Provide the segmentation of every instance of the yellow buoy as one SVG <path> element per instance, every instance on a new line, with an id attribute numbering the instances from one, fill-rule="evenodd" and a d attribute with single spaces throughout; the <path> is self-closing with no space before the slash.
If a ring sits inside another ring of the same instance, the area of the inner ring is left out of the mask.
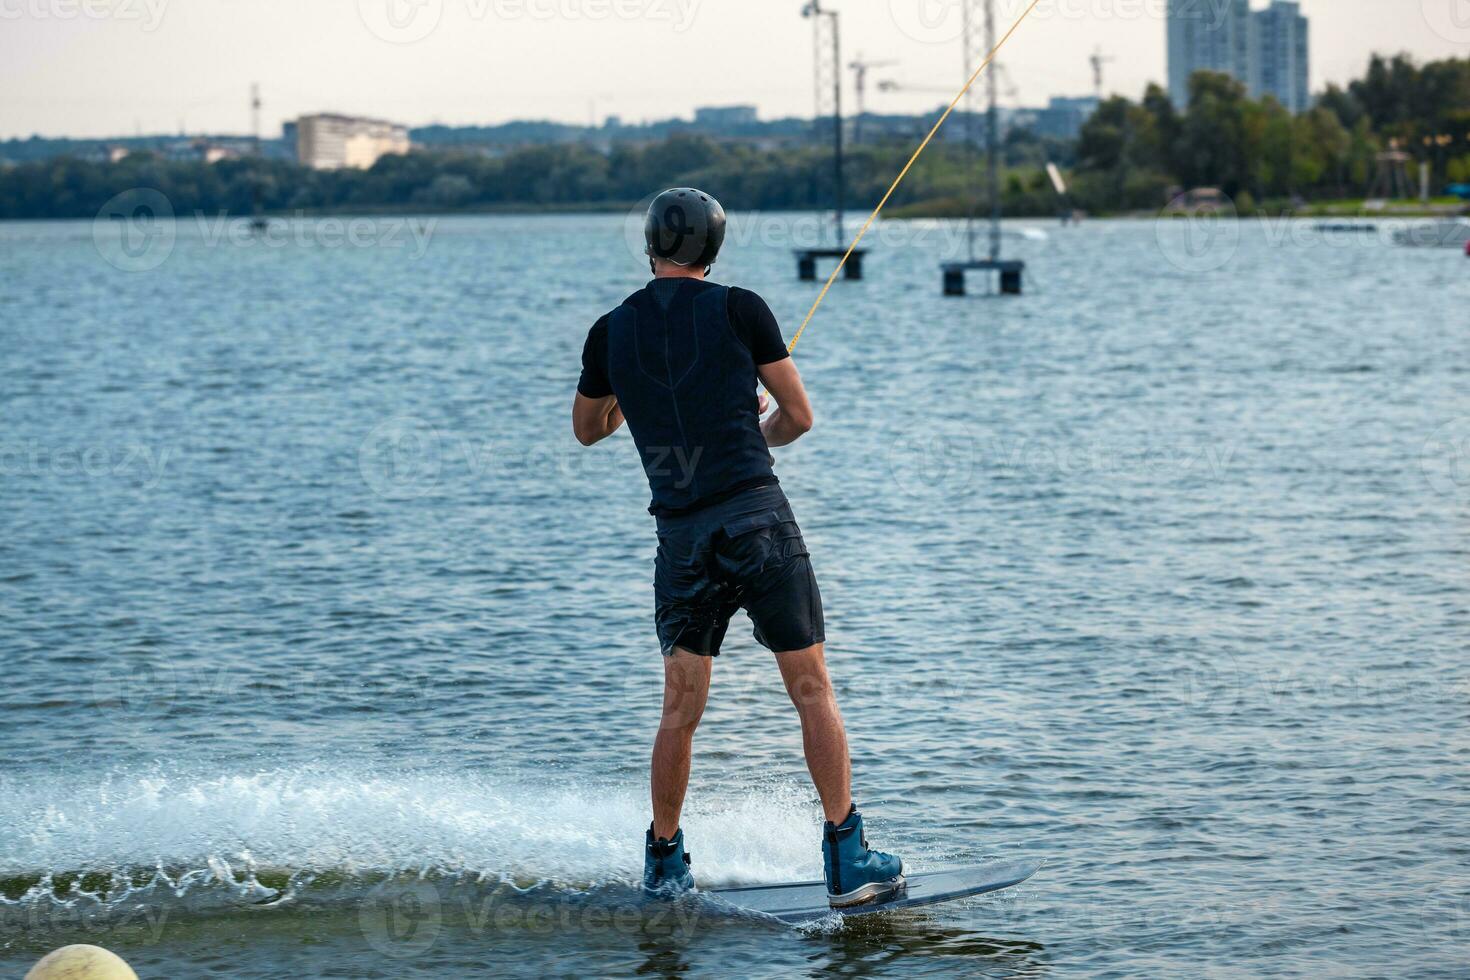
<path id="1" fill-rule="evenodd" d="M 138 980 L 137 976 L 124 960 L 108 950 L 92 945 L 78 944 L 60 948 L 45 956 L 25 975 L 25 980 Z"/>

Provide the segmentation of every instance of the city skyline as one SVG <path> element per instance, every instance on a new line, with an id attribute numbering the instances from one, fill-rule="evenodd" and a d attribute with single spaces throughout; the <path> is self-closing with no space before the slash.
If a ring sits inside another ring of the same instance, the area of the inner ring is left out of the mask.
<path id="1" fill-rule="evenodd" d="M 308 7 L 283 0 L 259 0 L 248 7 L 219 0 L 126 0 L 90 6 L 71 0 L 0 0 L 0 138 L 41 136 L 91 138 L 177 132 L 248 133 L 248 86 L 259 81 L 264 98 L 263 132 L 275 135 L 284 121 L 320 111 L 370 115 L 413 126 L 494 124 L 522 118 L 587 124 L 615 114 L 630 122 L 692 116 L 696 106 L 755 104 L 764 118 L 812 115 L 811 28 L 790 0 L 718 5 L 698 0 L 358 0 Z M 1165 0 L 1046 0 L 1003 53 L 1009 104 L 1044 105 L 1051 96 L 1092 94 L 1090 56 L 1099 46 L 1109 57 L 1103 91 L 1137 97 L 1148 82 L 1167 83 Z M 866 106 L 872 112 L 922 112 L 943 98 L 932 92 L 962 81 L 957 5 L 946 0 L 886 0 L 868 10 L 848 4 L 843 19 L 844 63 L 861 55 L 899 62 L 873 75 L 925 90 L 877 93 L 870 84 Z M 1422 60 L 1470 55 L 1470 26 L 1453 18 L 1452 0 L 1412 0 L 1389 10 L 1378 0 L 1302 0 L 1302 13 L 1312 20 L 1312 91 L 1361 75 L 1371 53 L 1407 51 Z M 1005 26 L 1026 9 L 1023 0 L 996 0 L 997 17 Z M 851 72 L 847 72 L 847 111 L 852 112 Z"/>

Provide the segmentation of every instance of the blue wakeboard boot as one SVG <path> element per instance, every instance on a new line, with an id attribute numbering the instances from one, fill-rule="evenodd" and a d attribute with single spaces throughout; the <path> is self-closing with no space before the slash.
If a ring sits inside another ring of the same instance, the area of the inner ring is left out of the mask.
<path id="1" fill-rule="evenodd" d="M 854 803 L 842 824 L 824 823 L 823 857 L 829 905 L 838 908 L 886 900 L 897 894 L 905 885 L 901 859 L 896 856 L 869 849 L 864 833 L 862 817 Z"/>
<path id="2" fill-rule="evenodd" d="M 689 854 L 685 852 L 682 828 L 677 831 L 672 839 L 655 838 L 652 823 L 646 833 L 643 887 L 644 893 L 651 896 L 671 897 L 694 888 L 694 880 L 690 867 L 692 862 Z"/>

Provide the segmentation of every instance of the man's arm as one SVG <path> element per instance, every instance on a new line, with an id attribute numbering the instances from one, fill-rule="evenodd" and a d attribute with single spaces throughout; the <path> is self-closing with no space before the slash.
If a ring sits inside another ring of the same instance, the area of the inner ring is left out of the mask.
<path id="1" fill-rule="evenodd" d="M 604 316 L 597 321 L 589 332 L 582 352 L 582 370 L 572 411 L 573 432 L 583 446 L 591 446 L 613 434 L 622 424 L 624 419 L 608 377 L 607 366 L 607 335 L 609 316 Z"/>
<path id="2" fill-rule="evenodd" d="M 613 434 L 623 424 L 624 418 L 614 394 L 599 398 L 590 398 L 578 391 L 575 397 L 572 413 L 574 435 L 583 446 L 591 446 Z"/>
<path id="3" fill-rule="evenodd" d="M 788 445 L 812 428 L 814 416 L 807 394 L 793 360 L 787 357 L 780 360 L 757 366 L 757 372 L 762 382 L 777 404 L 778 408 L 763 420 L 761 427 L 768 446 L 773 447 Z"/>

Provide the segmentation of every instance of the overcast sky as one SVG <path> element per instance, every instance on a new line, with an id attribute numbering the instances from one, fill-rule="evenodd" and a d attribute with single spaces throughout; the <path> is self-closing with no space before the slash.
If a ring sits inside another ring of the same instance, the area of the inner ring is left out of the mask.
<path id="1" fill-rule="evenodd" d="M 491 123 L 524 117 L 580 122 L 614 113 L 630 121 L 686 115 L 697 105 L 754 102 L 765 118 L 813 113 L 811 22 L 800 17 L 801 0 L 0 0 L 0 137 L 42 135 L 101 136 L 156 132 L 246 132 L 249 128 L 248 89 L 253 81 L 262 84 L 266 133 L 302 113 L 331 110 L 383 117 L 413 125 Z M 1105 89 L 1137 97 L 1147 82 L 1165 80 L 1164 0 L 1045 0 L 1001 55 L 1020 103 L 1041 104 L 1049 96 L 1092 92 L 1089 56 L 1097 46 L 1114 59 L 1106 68 Z M 1470 55 L 1470 0 L 1302 0 L 1312 23 L 1313 88 L 1359 74 L 1371 51 L 1407 50 L 1423 59 Z M 898 62 L 869 76 L 924 88 L 957 88 L 962 79 L 958 0 L 824 0 L 843 14 L 844 61 L 861 55 Z M 870 82 L 867 106 L 880 111 L 917 111 L 942 100 L 929 92 L 880 93 Z M 995 0 L 1002 29 L 1023 12 L 1028 0 Z"/>

